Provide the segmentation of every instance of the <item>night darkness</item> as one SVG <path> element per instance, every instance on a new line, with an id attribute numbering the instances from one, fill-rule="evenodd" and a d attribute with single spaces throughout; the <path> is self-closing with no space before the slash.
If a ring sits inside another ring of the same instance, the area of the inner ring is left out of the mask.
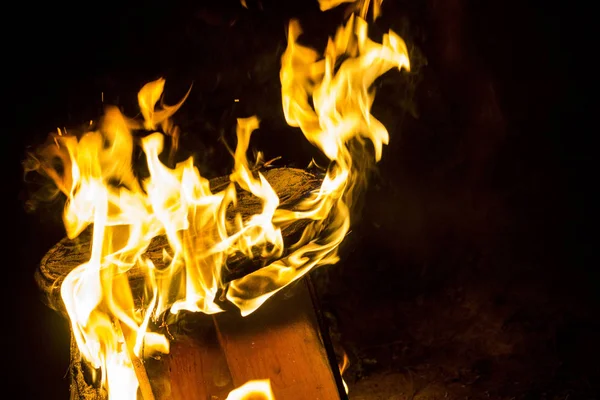
<path id="1" fill-rule="evenodd" d="M 346 376 L 354 399 L 438 398 L 501 399 L 597 399 L 600 385 L 599 281 L 591 251 L 590 191 L 593 185 L 589 139 L 597 128 L 583 124 L 590 107 L 584 89 L 595 80 L 584 66 L 587 51 L 592 58 L 595 48 L 583 45 L 593 31 L 580 12 L 557 6 L 512 1 L 422 0 L 385 0 L 382 17 L 370 29 L 377 39 L 391 28 L 407 41 L 414 70 L 409 74 L 391 72 L 380 79 L 373 112 L 389 129 L 391 138 L 357 213 L 353 228 L 342 248 L 342 262 L 314 273 L 324 309 L 331 315 L 332 335 L 348 352 L 352 365 Z M 135 115 L 136 93 L 146 81 L 166 77 L 166 103 L 177 101 L 193 82 L 192 94 L 174 120 L 182 129 L 182 158 L 193 153 L 204 176 L 225 176 L 232 164 L 222 140 L 234 145 L 235 118 L 257 114 L 262 120 L 261 129 L 253 137 L 252 148 L 264 151 L 267 159 L 282 156 L 278 165 L 305 167 L 317 153 L 298 131 L 286 126 L 281 108 L 279 60 L 286 44 L 286 26 L 290 18 L 300 18 L 308 43 L 323 44 L 343 18 L 344 7 L 321 14 L 316 0 L 259 2 L 248 0 L 248 10 L 235 1 L 156 3 L 133 2 L 43 6 L 39 9 L 24 2 L 4 18 L 16 26 L 4 33 L 8 88 L 9 118 L 15 125 L 4 131 L 5 162 L 12 185 L 5 189 L 6 239 L 3 292 L 6 296 L 3 338 L 10 357 L 2 362 L 13 399 L 68 399 L 69 330 L 67 322 L 43 305 L 32 275 L 46 251 L 63 237 L 60 200 L 39 203 L 33 212 L 27 206 L 37 186 L 24 183 L 22 165 L 27 149 L 40 144 L 55 127 L 76 127 L 101 115 L 103 102 L 121 106 L 127 115 Z"/>

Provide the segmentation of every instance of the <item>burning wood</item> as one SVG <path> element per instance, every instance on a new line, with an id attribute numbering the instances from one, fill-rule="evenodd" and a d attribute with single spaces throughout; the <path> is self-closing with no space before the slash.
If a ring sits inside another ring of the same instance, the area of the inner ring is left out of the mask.
<path id="1" fill-rule="evenodd" d="M 233 169 L 229 177 L 210 182 L 200 175 L 191 158 L 169 169 L 161 160 L 165 135 L 173 131 L 170 119 L 184 100 L 173 106 L 159 104 L 165 83 L 162 79 L 146 84 L 137 95 L 142 118 L 126 118 L 117 108 L 109 108 L 99 125 L 79 136 L 58 133 L 39 165 L 67 197 L 64 220 L 69 239 L 58 244 L 44 260 L 37 282 L 48 291 L 49 305 L 67 312 L 79 354 L 94 368 L 100 370 L 100 385 L 111 399 L 135 399 L 139 389 L 146 400 L 154 396 L 138 360 L 170 352 L 169 335 L 156 327 L 165 314 L 176 315 L 187 311 L 213 315 L 235 307 L 247 321 L 260 320 L 260 314 L 253 314 L 272 296 L 306 276 L 311 269 L 338 261 L 337 249 L 350 228 L 349 209 L 362 176 L 358 161 L 369 157 L 378 161 L 389 138 L 386 128 L 369 113 L 375 95 L 370 89 L 375 79 L 392 68 L 409 69 L 406 46 L 400 37 L 390 31 L 379 45 L 368 38 L 366 20 L 353 15 L 328 43 L 324 57 L 297 42 L 302 32 L 297 21 L 290 22 L 287 49 L 282 57 L 281 79 L 283 110 L 289 126 L 296 127 L 331 161 L 322 179 L 300 170 L 282 169 L 255 171 L 246 156 L 252 132 L 260 126 L 257 117 L 239 119 Z M 234 400 L 258 393 L 273 398 L 262 379 L 272 378 L 273 368 L 248 368 L 248 364 L 265 365 L 258 354 L 249 350 L 249 337 L 242 337 L 227 313 L 214 317 L 234 384 L 241 387 L 228 396 Z M 318 331 L 308 314 L 278 332 L 295 342 L 305 337 L 319 343 Z M 140 140 L 150 176 L 140 179 L 134 170 L 132 158 L 136 143 L 133 134 L 150 132 Z M 338 398 L 334 386 L 325 384 L 307 398 Z M 285 347 L 270 343 L 261 353 L 281 357 Z M 306 374 L 318 369 L 319 357 L 304 357 Z M 288 399 L 290 393 L 280 381 L 272 391 Z M 265 321 L 252 324 L 253 332 L 261 328 Z M 63 162 L 59 169 L 53 163 L 57 156 Z M 367 148 L 368 141 L 374 148 L 374 157 Z M 286 314 L 281 309 L 271 321 Z M 294 312 L 308 307 L 305 303 Z M 275 371 L 284 375 L 295 372 Z M 253 381 L 245 386 L 247 377 Z"/>
<path id="2" fill-rule="evenodd" d="M 68 316 L 60 294 L 60 288 L 66 276 L 75 268 L 90 259 L 91 241 L 93 229 L 89 228 L 73 239 L 65 238 L 51 249 L 42 260 L 40 268 L 36 273 L 36 280 L 39 286 L 45 293 L 44 299 L 48 306 Z M 281 207 L 293 210 L 300 201 L 320 186 L 322 179 L 316 175 L 303 170 L 291 168 L 276 168 L 260 171 L 281 200 Z M 227 269 L 224 273 L 223 279 L 226 283 L 256 270 L 265 264 L 266 260 L 260 258 L 257 253 L 254 258 L 247 258 L 240 254 L 231 254 L 227 261 Z M 237 204 L 227 209 L 227 220 L 232 222 L 238 213 L 244 220 L 260 211 L 261 204 L 260 199 L 246 192 L 239 192 Z M 153 239 L 146 250 L 144 256 L 151 260 L 158 269 L 162 269 L 166 267 L 163 253 L 169 246 L 167 238 L 163 235 Z M 141 268 L 135 266 L 126 272 L 133 290 L 134 298 L 140 300 L 143 296 L 145 271 Z M 282 229 L 284 243 L 293 241 L 306 226 L 307 221 L 299 220 Z M 221 177 L 208 181 L 212 191 L 220 191 L 229 184 L 229 177 Z"/>
<path id="3" fill-rule="evenodd" d="M 144 364 L 138 363 L 134 364 L 140 387 L 139 391 L 143 399 L 170 400 L 224 400 L 235 387 L 253 388 L 243 384 L 268 377 L 273 391 L 278 397 L 311 400 L 316 398 L 331 399 L 346 399 L 340 372 L 335 366 L 335 356 L 325 329 L 321 326 L 318 307 L 311 292 L 310 280 L 304 279 L 297 284 L 288 287 L 246 318 L 235 312 L 220 313 L 212 317 L 199 313 L 182 312 L 179 316 L 173 316 L 158 329 L 170 338 L 170 353 L 159 358 L 147 358 Z M 77 347 L 73 342 L 72 355 L 72 392 L 77 400 L 100 400 L 106 398 L 103 389 L 93 385 L 89 374 L 90 366 L 79 358 Z M 140 358 L 132 354 L 134 362 Z"/>

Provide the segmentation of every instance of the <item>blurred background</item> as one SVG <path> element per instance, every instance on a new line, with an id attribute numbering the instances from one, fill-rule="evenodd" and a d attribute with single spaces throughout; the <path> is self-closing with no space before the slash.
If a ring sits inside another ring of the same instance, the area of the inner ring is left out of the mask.
<path id="1" fill-rule="evenodd" d="M 600 371 L 598 275 L 593 262 L 589 191 L 593 187 L 590 138 L 596 126 L 583 123 L 592 105 L 586 89 L 595 81 L 585 61 L 594 48 L 585 43 L 594 33 L 583 8 L 542 2 L 443 0 L 384 0 L 381 18 L 369 26 L 375 41 L 391 28 L 406 40 L 413 65 L 411 73 L 390 72 L 379 80 L 373 113 L 389 129 L 391 138 L 354 219 L 352 231 L 342 246 L 342 262 L 313 273 L 335 343 L 347 353 L 352 364 L 345 375 L 352 399 L 456 398 L 483 399 L 598 399 Z M 3 328 L 3 342 L 9 351 L 7 385 L 21 398 L 68 399 L 69 330 L 67 322 L 42 304 L 32 276 L 45 252 L 65 235 L 61 220 L 62 201 L 34 202 L 36 186 L 23 180 L 22 162 L 28 149 L 40 144 L 57 127 L 77 127 L 101 115 L 103 103 L 119 105 L 127 115 L 136 115 L 137 91 L 148 81 L 166 77 L 165 101 L 175 103 L 193 83 L 192 93 L 174 120 L 182 129 L 181 156 L 193 155 L 202 174 L 210 178 L 227 174 L 232 164 L 224 143 L 235 144 L 235 118 L 259 115 L 263 124 L 250 145 L 268 158 L 283 157 L 275 164 L 304 168 L 317 153 L 298 130 L 288 128 L 282 114 L 279 77 L 280 58 L 286 46 L 286 26 L 291 17 L 299 19 L 305 31 L 304 42 L 323 50 L 327 38 L 343 20 L 346 6 L 322 13 L 316 0 L 248 0 L 246 9 L 238 1 L 114 2 L 31 5 L 23 2 L 4 14 L 4 49 L 10 125 L 3 138 L 10 185 L 2 190 L 8 200 L 3 294 L 8 315 Z"/>

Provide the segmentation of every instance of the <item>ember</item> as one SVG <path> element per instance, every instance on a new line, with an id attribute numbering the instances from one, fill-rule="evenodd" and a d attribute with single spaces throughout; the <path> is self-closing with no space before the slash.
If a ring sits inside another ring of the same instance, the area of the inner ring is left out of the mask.
<path id="1" fill-rule="evenodd" d="M 390 30 L 379 44 L 368 38 L 366 17 L 369 1 L 361 2 L 361 15 L 353 14 L 328 42 L 323 58 L 316 51 L 297 42 L 302 33 L 298 20 L 289 22 L 287 48 L 281 59 L 281 88 L 284 117 L 290 126 L 300 128 L 306 139 L 325 155 L 330 162 L 317 188 L 301 196 L 290 209 L 261 170 L 246 157 L 252 133 L 260 126 L 258 117 L 238 119 L 233 169 L 226 184 L 217 189 L 197 171 L 192 157 L 170 169 L 162 160 L 167 135 L 173 149 L 177 146 L 177 131 L 171 119 L 186 99 L 169 106 L 160 101 L 165 87 L 163 78 L 146 84 L 137 94 L 141 118 L 128 118 L 117 107 L 108 107 L 102 119 L 78 135 L 59 130 L 36 156 L 40 168 L 68 198 L 63 218 L 69 239 L 74 239 L 92 227 L 88 259 L 67 273 L 59 288 L 80 355 L 100 372 L 100 385 L 107 390 L 109 399 L 136 399 L 139 391 L 145 400 L 154 398 L 143 365 L 143 358 L 171 351 L 168 336 L 151 328 L 166 314 L 176 315 L 183 311 L 213 314 L 224 312 L 226 300 L 237 307 L 245 317 L 254 312 L 272 296 L 317 267 L 338 262 L 338 247 L 350 229 L 350 207 L 363 178 L 357 160 L 373 157 L 378 162 L 389 137 L 386 128 L 369 112 L 375 96 L 371 88 L 376 78 L 393 68 L 409 70 L 408 52 L 402 39 Z M 263 380 L 254 380 L 232 391 L 227 399 L 275 398 L 266 375 Z M 260 268 L 230 279 L 232 260 L 236 258 L 261 261 Z M 132 159 L 139 137 L 149 175 L 140 179 Z M 235 210 L 242 197 L 250 195 L 258 200 L 259 207 L 249 215 Z M 302 221 L 302 231 L 294 242 L 286 243 L 283 231 Z M 148 252 L 158 239 L 164 242 L 158 261 Z M 381 1 L 372 3 L 377 15 Z M 374 154 L 369 153 L 367 142 L 373 146 Z M 55 159 L 62 160 L 58 169 Z"/>

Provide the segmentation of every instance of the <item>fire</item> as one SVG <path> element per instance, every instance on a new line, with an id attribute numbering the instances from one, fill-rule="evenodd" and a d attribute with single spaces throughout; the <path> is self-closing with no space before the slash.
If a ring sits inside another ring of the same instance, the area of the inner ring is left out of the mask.
<path id="1" fill-rule="evenodd" d="M 344 350 L 343 354 L 343 358 L 342 362 L 338 365 L 340 371 L 340 375 L 344 376 L 343 375 L 346 370 L 350 365 L 350 362 L 346 352 Z M 350 393 L 349 392 L 349 389 L 347 384 L 343 378 L 342 377 L 342 381 L 346 394 Z"/>
<path id="2" fill-rule="evenodd" d="M 344 3 L 352 3 L 348 10 L 356 13 L 365 19 L 369 9 L 369 5 L 371 4 L 371 0 L 319 0 L 320 8 L 323 11 L 325 11 L 336 7 Z M 381 15 L 381 6 L 384 0 L 373 0 L 372 7 L 372 19 L 375 20 Z"/>
<path id="3" fill-rule="evenodd" d="M 270 382 L 267 378 L 266 380 L 256 380 L 250 381 L 236 389 L 230 392 L 226 400 L 274 400 L 275 398 L 271 388 Z"/>
<path id="4" fill-rule="evenodd" d="M 50 162 L 42 163 L 42 168 L 67 197 L 63 218 L 68 236 L 73 239 L 89 226 L 94 227 L 90 259 L 70 272 L 60 289 L 78 347 L 85 360 L 101 370 L 102 384 L 108 391 L 110 399 L 136 399 L 140 379 L 134 364 L 151 352 L 169 352 L 169 342 L 166 337 L 149 329 L 150 322 L 166 312 L 175 313 L 184 310 L 213 314 L 223 311 L 215 301 L 220 291 L 247 316 L 278 291 L 307 274 L 313 268 L 338 261 L 338 247 L 350 228 L 350 205 L 362 173 L 355 163 L 358 159 L 372 157 L 378 162 L 389 139 L 388 131 L 370 112 L 375 93 L 370 89 L 376 78 L 392 68 L 409 70 L 409 61 L 405 42 L 391 30 L 379 44 L 368 39 L 366 20 L 354 15 L 329 40 L 323 58 L 314 50 L 297 43 L 302 31 L 297 20 L 289 24 L 287 48 L 281 59 L 282 103 L 287 124 L 298 128 L 330 161 L 322 186 L 308 197 L 293 211 L 279 208 L 279 198 L 262 174 L 253 171 L 246 155 L 252 134 L 260 125 L 257 117 L 238 119 L 237 142 L 229 187 L 213 194 L 206 178 L 202 177 L 191 158 L 169 169 L 160 159 L 166 133 L 177 143 L 171 118 L 186 98 L 172 106 L 159 103 L 165 84 L 163 78 L 146 84 L 137 95 L 142 118 L 127 118 L 116 107 L 109 107 L 100 123 L 80 136 L 58 131 L 47 154 L 62 159 L 62 172 L 54 168 Z M 228 256 L 238 252 L 252 258 L 257 250 L 270 264 L 225 286 L 222 275 Z M 235 185 L 262 200 L 262 211 L 244 220 L 240 215 L 233 221 L 226 220 L 226 210 L 236 202 L 237 190 Z M 230 393 L 229 399 L 274 398 L 268 381 L 252 381 Z M 144 255 L 152 240 L 160 235 L 168 239 L 168 249 L 164 254 L 165 266 L 158 267 Z M 139 180 L 134 171 L 132 157 L 140 132 L 152 132 L 140 140 L 149 173 L 148 177 Z M 286 250 L 280 229 L 300 219 L 309 221 L 300 239 Z M 145 272 L 146 282 L 143 293 L 133 293 L 127 275 L 132 269 Z M 373 145 L 373 156 L 366 147 L 367 141 Z"/>

